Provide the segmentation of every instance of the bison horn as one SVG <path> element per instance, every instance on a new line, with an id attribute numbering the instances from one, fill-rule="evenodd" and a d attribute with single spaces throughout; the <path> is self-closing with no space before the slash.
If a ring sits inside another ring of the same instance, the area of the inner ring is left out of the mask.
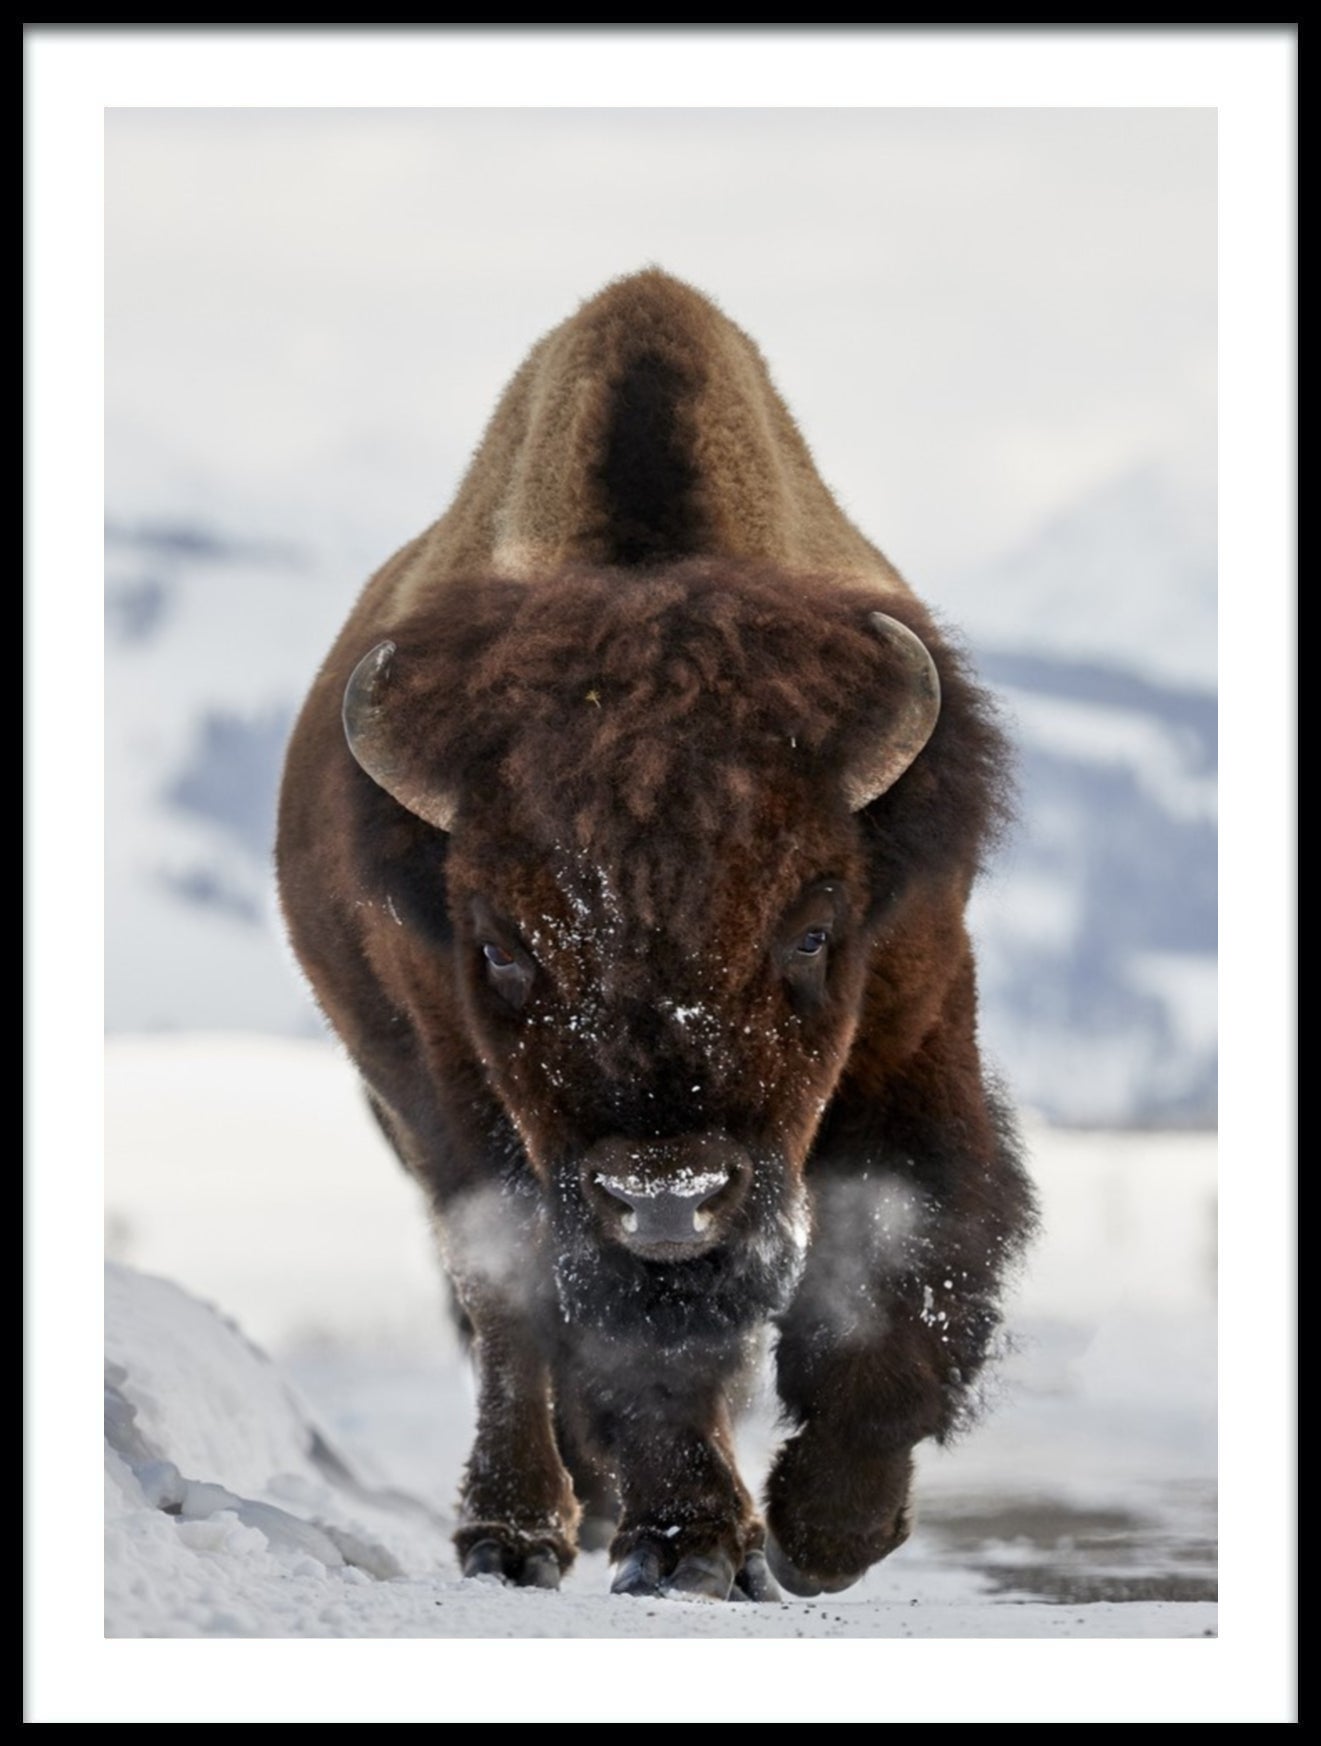
<path id="1" fill-rule="evenodd" d="M 392 733 L 384 702 L 396 645 L 387 639 L 374 647 L 355 667 L 345 691 L 342 714 L 347 744 L 361 768 L 402 806 L 439 830 L 451 830 L 457 810 L 457 796 L 419 780 L 415 767 Z"/>
<path id="2" fill-rule="evenodd" d="M 851 811 L 861 810 L 895 784 L 922 751 L 933 732 L 941 707 L 941 688 L 936 666 L 926 646 L 906 625 L 877 610 L 869 615 L 873 628 L 899 658 L 909 683 L 907 695 L 895 720 L 889 723 L 883 736 L 864 749 L 844 778 L 845 797 Z"/>

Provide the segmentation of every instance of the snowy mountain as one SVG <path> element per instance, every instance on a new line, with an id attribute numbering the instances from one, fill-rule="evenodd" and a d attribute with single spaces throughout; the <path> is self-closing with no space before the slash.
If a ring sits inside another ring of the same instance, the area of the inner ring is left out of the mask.
<path id="1" fill-rule="evenodd" d="M 1063 1121 L 1105 1124 L 1214 1121 L 1216 1106 L 1217 803 L 1216 570 L 1214 507 L 1155 469 L 1138 469 L 1112 481 L 1042 527 L 1031 540 L 950 586 L 944 601 L 971 639 L 980 672 L 1002 699 L 1020 751 L 1021 826 L 993 882 L 976 899 L 987 1041 L 1017 1094 Z"/>
<path id="2" fill-rule="evenodd" d="M 1216 707 L 1213 693 L 1160 686 L 1128 674 L 1035 656 L 986 654 L 979 666 L 1002 696 L 1020 748 L 1021 824 L 994 877 L 975 899 L 974 928 L 980 943 L 985 1039 L 1017 1094 L 1062 1121 L 1105 1125 L 1213 1121 L 1216 1105 Z"/>
<path id="3" fill-rule="evenodd" d="M 1155 471 L 1138 471 L 1106 486 L 1048 525 L 1026 546 L 923 592 L 966 634 L 983 678 L 999 694 L 1021 751 L 1021 827 L 976 900 L 974 923 L 981 949 L 985 1046 L 1017 1095 L 1057 1121 L 1085 1124 L 1210 1123 L 1215 1113 L 1216 812 L 1215 583 L 1213 524 Z M 310 1035 L 320 1024 L 284 945 L 274 902 L 270 850 L 282 747 L 305 688 L 367 573 L 390 552 L 393 536 L 248 538 L 192 513 L 174 520 L 111 517 L 107 529 L 107 1026 L 114 1031 L 235 1028 Z"/>
<path id="4" fill-rule="evenodd" d="M 1047 520 L 1027 539 L 987 563 L 940 580 L 943 604 L 978 647 L 1002 648 L 1126 672 L 1179 688 L 1215 690 L 1217 649 L 1216 508 L 1203 492 L 1150 465 L 1126 470 Z"/>

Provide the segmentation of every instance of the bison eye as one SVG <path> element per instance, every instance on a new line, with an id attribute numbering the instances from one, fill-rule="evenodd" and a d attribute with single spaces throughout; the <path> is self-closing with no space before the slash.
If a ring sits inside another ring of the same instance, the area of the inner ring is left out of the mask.
<path id="1" fill-rule="evenodd" d="M 524 953 L 511 950 L 493 941 L 487 941 L 482 944 L 482 953 L 485 963 L 487 981 L 509 1006 L 517 1010 L 526 1002 L 534 977 L 534 965 Z"/>
<path id="2" fill-rule="evenodd" d="M 780 964 L 790 1001 L 795 1011 L 804 1016 L 818 1009 L 826 998 L 827 971 L 832 930 L 828 923 L 822 922 L 790 937 L 792 944 L 782 950 Z"/>

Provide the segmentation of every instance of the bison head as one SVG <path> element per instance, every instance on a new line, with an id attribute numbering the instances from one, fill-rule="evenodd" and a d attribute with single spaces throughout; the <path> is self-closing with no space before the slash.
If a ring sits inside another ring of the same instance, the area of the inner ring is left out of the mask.
<path id="1" fill-rule="evenodd" d="M 650 572 L 571 571 L 539 584 L 474 580 L 462 611 L 407 619 L 360 659 L 345 692 L 346 741 L 382 803 L 407 811 L 407 854 L 377 863 L 387 899 L 431 941 L 436 985 L 420 995 L 462 1032 L 521 1141 L 549 1208 L 565 1313 L 604 1323 L 639 1311 L 681 1327 L 695 1305 L 705 1323 L 747 1324 L 781 1307 L 807 1236 L 803 1168 L 823 1114 L 847 1066 L 878 941 L 904 884 L 905 859 L 939 869 L 928 835 L 941 804 L 936 771 L 922 775 L 941 708 L 933 628 L 907 596 L 702 561 Z"/>

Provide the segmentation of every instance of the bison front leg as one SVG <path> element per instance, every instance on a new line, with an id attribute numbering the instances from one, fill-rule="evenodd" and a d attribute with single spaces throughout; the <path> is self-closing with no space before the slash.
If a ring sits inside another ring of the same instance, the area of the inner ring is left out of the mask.
<path id="1" fill-rule="evenodd" d="M 578 1525 L 578 1546 L 581 1551 L 607 1550 L 613 1541 L 620 1513 L 620 1499 L 612 1469 L 594 1440 L 574 1391 L 571 1375 L 561 1365 L 553 1374 L 556 1443 L 571 1475 L 572 1486 L 581 1512 Z"/>
<path id="2" fill-rule="evenodd" d="M 583 1352 L 576 1378 L 578 1398 L 594 1443 L 603 1450 L 617 1482 L 621 1508 L 618 1528 L 608 1551 L 616 1570 L 611 1592 L 628 1595 L 660 1594 L 702 1600 L 779 1598 L 765 1565 L 763 1527 L 735 1465 L 725 1386 L 740 1362 L 737 1352 L 628 1352 L 602 1341 Z"/>
<path id="3" fill-rule="evenodd" d="M 520 1307 L 485 1292 L 462 1291 L 464 1304 L 474 1329 L 473 1353 L 478 1375 L 478 1412 L 476 1436 L 460 1489 L 460 1526 L 453 1537 L 465 1576 L 494 1574 L 520 1586 L 555 1588 L 575 1556 L 579 1509 L 571 1480 L 558 1451 L 553 1425 L 549 1366 L 534 1327 Z"/>
<path id="4" fill-rule="evenodd" d="M 945 1439 L 966 1414 L 970 1386 L 982 1367 L 999 1318 L 995 1304 L 1002 1270 L 1020 1245 L 1031 1215 L 1028 1194 L 984 1194 L 998 1167 L 970 1166 L 973 1192 L 962 1195 L 956 1180 L 945 1201 L 917 1185 L 907 1158 L 902 1165 L 818 1180 L 814 1197 L 816 1227 L 809 1262 L 795 1300 L 782 1321 L 777 1353 L 777 1386 L 787 1414 L 799 1428 L 778 1453 L 767 1482 L 768 1558 L 776 1577 L 795 1594 L 809 1595 L 846 1588 L 905 1541 L 911 1528 L 910 1490 L 914 1447 L 926 1438 Z"/>
<path id="5" fill-rule="evenodd" d="M 924 1438 L 941 1433 L 944 1389 L 937 1362 L 915 1330 L 892 1325 L 888 1338 L 873 1347 L 826 1345 L 838 1336 L 826 1326 L 789 1321 L 781 1338 L 777 1369 L 781 1396 L 800 1428 L 779 1450 L 767 1482 L 768 1560 L 777 1579 L 794 1594 L 807 1596 L 846 1589 L 907 1539 L 912 1521 L 910 1498 L 914 1446 Z"/>

